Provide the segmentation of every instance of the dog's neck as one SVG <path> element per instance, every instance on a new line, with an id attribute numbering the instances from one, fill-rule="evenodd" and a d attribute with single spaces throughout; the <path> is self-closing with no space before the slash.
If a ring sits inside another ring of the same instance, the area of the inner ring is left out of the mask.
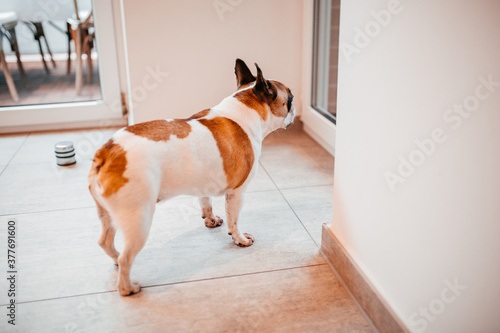
<path id="1" fill-rule="evenodd" d="M 239 124 L 251 138 L 261 144 L 265 137 L 276 129 L 273 125 L 269 116 L 264 122 L 261 118 L 258 112 L 248 107 L 235 98 L 231 95 L 222 100 L 219 104 L 213 107 L 212 109 L 216 115 L 226 117 L 233 120 Z"/>

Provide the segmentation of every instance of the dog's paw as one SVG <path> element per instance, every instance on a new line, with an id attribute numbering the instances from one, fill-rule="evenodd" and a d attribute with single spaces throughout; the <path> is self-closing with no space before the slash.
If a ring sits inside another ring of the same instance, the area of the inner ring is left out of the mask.
<path id="1" fill-rule="evenodd" d="M 233 240 L 235 243 L 237 245 L 241 247 L 246 247 L 251 246 L 254 242 L 255 240 L 253 236 L 247 233 L 242 234 L 244 235 L 246 239 L 239 239 L 233 235 Z"/>
<path id="2" fill-rule="evenodd" d="M 223 221 L 219 216 L 215 216 L 212 218 L 208 217 L 204 219 L 205 223 L 205 226 L 209 228 L 214 228 L 219 226 L 222 225 Z"/>
<path id="3" fill-rule="evenodd" d="M 132 281 L 131 283 L 131 287 L 129 288 L 127 288 L 119 286 L 119 293 L 123 296 L 128 296 L 137 293 L 141 290 L 141 288 L 140 284 L 136 281 Z"/>

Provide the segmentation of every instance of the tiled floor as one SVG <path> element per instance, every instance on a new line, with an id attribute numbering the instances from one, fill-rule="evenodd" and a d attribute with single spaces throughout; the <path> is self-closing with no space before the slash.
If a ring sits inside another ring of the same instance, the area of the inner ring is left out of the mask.
<path id="1" fill-rule="evenodd" d="M 181 197 L 158 205 L 149 239 L 135 261 L 132 270 L 132 278 L 141 282 L 143 289 L 139 294 L 122 298 L 116 291 L 116 269 L 112 261 L 97 245 L 100 229 L 100 223 L 86 185 L 86 179 L 93 153 L 115 131 L 99 130 L 4 136 L 0 137 L 0 251 L 6 252 L 7 221 L 15 218 L 17 225 L 17 256 L 18 266 L 16 327 L 8 325 L 5 314 L 7 301 L 7 280 L 1 277 L 0 306 L 2 310 L 0 331 L 27 332 L 371 332 L 372 328 L 319 253 L 321 225 L 331 219 L 333 170 L 334 159 L 302 131 L 300 125 L 294 125 L 289 130 L 271 134 L 265 141 L 258 174 L 247 193 L 240 223 L 242 231 L 251 233 L 257 240 L 250 248 L 239 248 L 233 244 L 225 226 L 208 230 L 201 219 L 197 201 L 187 197 Z M 78 152 L 76 166 L 64 168 L 55 165 L 53 145 L 61 140 L 73 140 Z M 224 218 L 223 197 L 214 199 L 215 212 Z M 6 260 L 1 260 L 0 267 L 6 273 Z M 123 239 L 118 235 L 117 248 L 122 247 Z"/>

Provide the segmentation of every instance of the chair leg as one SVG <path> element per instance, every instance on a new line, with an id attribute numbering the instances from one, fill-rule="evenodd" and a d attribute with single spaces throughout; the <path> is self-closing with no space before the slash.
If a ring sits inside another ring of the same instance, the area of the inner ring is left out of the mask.
<path id="1" fill-rule="evenodd" d="M 16 55 L 18 68 L 22 78 L 25 84 L 26 88 L 30 88 L 30 85 L 26 75 L 20 58 L 20 54 L 18 46 L 16 33 L 15 30 L 15 24 L 7 27 L 6 28 L 9 33 L 11 38 L 10 40 L 12 48 Z"/>
<path id="2" fill-rule="evenodd" d="M 3 50 L 0 50 L 0 63 L 4 73 L 9 91 L 12 98 L 15 102 L 19 102 L 19 97 L 16 88 L 9 70 L 6 62 L 5 57 Z"/>
<path id="3" fill-rule="evenodd" d="M 47 74 L 50 74 L 50 71 L 45 60 L 43 52 L 42 45 L 39 37 L 37 40 L 39 46 L 40 54 L 42 58 L 42 60 L 45 70 Z"/>
<path id="4" fill-rule="evenodd" d="M 71 47 L 72 33 L 71 26 L 68 22 L 67 24 L 67 28 L 68 44 L 68 50 L 67 69 L 67 75 L 69 75 L 71 70 Z"/>
<path id="5" fill-rule="evenodd" d="M 87 83 L 90 83 L 92 79 L 92 67 L 91 48 L 91 41 L 92 35 L 87 34 L 83 42 L 84 52 L 87 56 Z"/>
<path id="6" fill-rule="evenodd" d="M 91 51 L 89 47 L 89 49 L 87 59 L 87 83 L 91 84 L 93 72 L 92 64 Z"/>
<path id="7" fill-rule="evenodd" d="M 57 66 L 52 54 L 51 49 L 50 51 L 49 45 L 45 36 L 44 34 L 44 41 L 46 46 L 51 59 L 51 61 L 53 65 L 54 68 L 58 67 Z"/>
<path id="8" fill-rule="evenodd" d="M 82 53 L 82 30 L 81 26 L 78 26 L 76 30 L 75 42 L 76 56 L 77 60 L 75 72 L 75 77 L 76 95 L 80 95 L 81 93 L 82 88 L 83 84 Z"/>
<path id="9" fill-rule="evenodd" d="M 47 39 L 45 35 L 44 30 L 42 23 L 43 22 L 32 22 L 34 25 L 36 29 L 36 34 L 39 41 L 42 36 L 44 39 L 44 40 L 47 50 L 49 54 L 54 68 L 56 68 L 56 64 L 53 58 L 53 56 L 48 43 Z M 43 58 L 43 53 L 42 56 Z"/>

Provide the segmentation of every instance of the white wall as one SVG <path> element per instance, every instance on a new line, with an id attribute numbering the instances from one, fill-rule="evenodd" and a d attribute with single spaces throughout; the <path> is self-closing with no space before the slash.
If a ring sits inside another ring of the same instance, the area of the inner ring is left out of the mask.
<path id="1" fill-rule="evenodd" d="M 168 1 L 142 0 L 139 5 L 134 1 L 122 1 L 124 16 L 130 87 L 133 104 L 134 122 L 140 122 L 155 119 L 181 117 L 186 117 L 203 109 L 214 106 L 225 97 L 235 91 L 234 62 L 237 57 L 243 58 L 254 71 L 253 63 L 257 62 L 263 71 L 264 76 L 281 81 L 290 87 L 296 97 L 296 107 L 300 106 L 301 86 L 301 0 L 251 0 L 213 0 Z M 162 72 L 156 81 L 149 72 Z"/>
<path id="2" fill-rule="evenodd" d="M 498 35 L 500 28 L 500 2 L 492 0 L 466 1 L 404 1 L 397 2 L 384 0 L 369 1 L 354 0 L 341 2 L 341 48 L 348 52 L 340 54 L 333 222 L 331 228 L 374 285 L 409 328 L 416 332 L 500 332 L 500 197 L 500 39 Z M 386 177 L 388 171 L 398 176 L 399 156 L 419 164 L 415 169 L 401 167 L 402 175 L 392 192 Z M 429 156 L 419 153 L 415 141 L 430 138 L 435 129 L 439 143 L 427 144 Z M 463 118 L 449 108 L 463 103 L 476 110 Z M 378 24 L 372 13 L 389 7 L 396 13 L 390 18 L 380 15 Z M 498 83 L 490 92 L 477 78 L 489 78 Z M 357 30 L 367 27 L 371 36 L 363 37 Z"/>

